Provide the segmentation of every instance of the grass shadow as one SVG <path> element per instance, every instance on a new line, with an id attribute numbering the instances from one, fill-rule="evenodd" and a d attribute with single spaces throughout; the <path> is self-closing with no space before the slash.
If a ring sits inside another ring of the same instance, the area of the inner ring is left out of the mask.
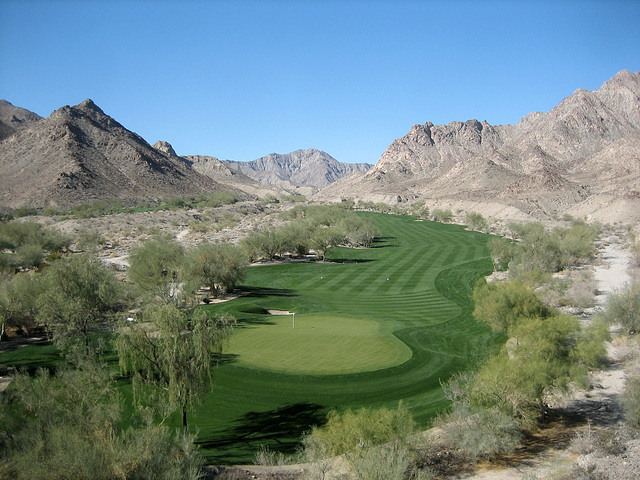
<path id="1" fill-rule="evenodd" d="M 381 236 L 379 237 L 375 237 L 372 242 L 371 246 L 368 248 L 380 248 L 393 247 L 397 248 L 398 245 L 392 242 L 397 239 L 397 237 L 391 236 Z"/>
<path id="2" fill-rule="evenodd" d="M 263 297 L 274 296 L 293 297 L 298 295 L 294 290 L 279 288 L 273 288 L 261 286 L 246 286 L 244 285 L 238 288 L 240 288 L 248 293 L 250 297 L 262 298 Z"/>
<path id="3" fill-rule="evenodd" d="M 374 261 L 376 260 L 370 259 L 360 259 L 338 258 L 329 258 L 328 257 L 327 262 L 332 263 L 343 263 L 341 264 L 348 263 L 356 264 L 363 263 L 369 263 Z"/>
<path id="4" fill-rule="evenodd" d="M 321 405 L 310 403 L 295 403 L 264 412 L 248 412 L 234 422 L 234 426 L 224 432 L 220 437 L 208 439 L 204 438 L 197 442 L 200 448 L 211 451 L 203 452 L 209 462 L 217 464 L 232 464 L 245 461 L 254 455 L 258 448 L 265 445 L 279 452 L 288 453 L 294 453 L 298 448 L 302 434 L 306 432 L 314 425 L 320 425 L 326 423 L 326 409 Z"/>

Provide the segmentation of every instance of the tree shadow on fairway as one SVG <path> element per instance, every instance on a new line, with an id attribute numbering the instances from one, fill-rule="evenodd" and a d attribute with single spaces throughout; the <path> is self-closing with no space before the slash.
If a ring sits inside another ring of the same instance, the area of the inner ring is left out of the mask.
<path id="1" fill-rule="evenodd" d="M 383 236 L 379 237 L 375 237 L 370 247 L 371 248 L 399 247 L 392 241 L 397 240 L 397 237 L 389 236 Z"/>
<path id="2" fill-rule="evenodd" d="M 210 462 L 221 464 L 231 464 L 251 462 L 257 450 L 262 446 L 266 446 L 275 451 L 286 453 L 294 453 L 299 445 L 302 434 L 309 430 L 314 425 L 323 425 L 326 421 L 326 409 L 321 405 L 310 403 L 296 403 L 265 412 L 248 412 L 234 422 L 234 426 L 226 430 L 214 439 L 203 439 L 197 442 L 202 449 L 214 451 L 212 452 L 203 452 Z"/>
<path id="3" fill-rule="evenodd" d="M 376 260 L 370 259 L 366 259 L 334 258 L 329 258 L 328 257 L 327 262 L 332 263 L 353 263 L 357 264 L 362 263 L 367 263 L 375 261 Z"/>
<path id="4" fill-rule="evenodd" d="M 236 362 L 239 355 L 235 354 L 227 353 L 217 353 L 212 356 L 216 365 L 217 366 L 221 366 L 231 364 Z"/>
<path id="5" fill-rule="evenodd" d="M 293 290 L 280 288 L 274 288 L 259 286 L 241 286 L 240 288 L 248 293 L 250 297 L 259 297 L 278 296 L 291 297 L 298 296 Z"/>

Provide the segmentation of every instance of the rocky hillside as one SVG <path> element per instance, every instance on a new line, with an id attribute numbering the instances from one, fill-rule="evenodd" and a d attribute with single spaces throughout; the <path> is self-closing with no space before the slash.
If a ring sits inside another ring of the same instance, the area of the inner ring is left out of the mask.
<path id="1" fill-rule="evenodd" d="M 38 206 L 48 205 L 70 206 L 98 199 L 103 200 L 116 199 L 130 203 L 140 200 L 153 200 L 167 196 L 200 193 L 229 189 L 205 175 L 201 175 L 184 162 L 162 151 L 152 147 L 141 137 L 125 128 L 106 114 L 89 99 L 74 107 L 65 106 L 55 111 L 47 119 L 38 119 L 21 110 L 13 115 L 16 121 L 6 122 L 2 116 L 3 123 L 13 129 L 0 143 L 0 205 L 14 207 L 23 205 Z M 1 112 L 11 109 L 4 103 Z"/>
<path id="2" fill-rule="evenodd" d="M 237 170 L 250 177 L 261 182 L 278 185 L 322 187 L 330 184 L 354 172 L 364 172 L 370 169 L 372 165 L 361 163 L 354 164 L 339 162 L 326 153 L 315 149 L 306 149 L 284 154 L 278 154 L 274 153 L 249 162 L 243 162 L 227 160 L 223 162 L 230 167 Z"/>
<path id="3" fill-rule="evenodd" d="M 22 108 L 13 106 L 12 104 L 4 100 L 0 100 L 0 141 L 10 136 L 17 131 L 26 128 L 35 122 L 42 119 L 39 115 Z"/>
<path id="4" fill-rule="evenodd" d="M 474 209 L 491 215 L 512 216 L 546 216 L 565 213 L 591 217 L 604 221 L 637 221 L 640 217 L 640 74 L 622 71 L 594 92 L 579 89 L 547 113 L 535 112 L 524 117 L 518 124 L 497 126 L 475 120 L 439 125 L 428 123 L 411 127 L 407 135 L 394 141 L 371 170 L 357 178 L 346 179 L 324 189 L 317 196 L 334 199 L 348 197 L 389 201 L 404 201 L 422 198 L 430 205 L 453 208 Z"/>

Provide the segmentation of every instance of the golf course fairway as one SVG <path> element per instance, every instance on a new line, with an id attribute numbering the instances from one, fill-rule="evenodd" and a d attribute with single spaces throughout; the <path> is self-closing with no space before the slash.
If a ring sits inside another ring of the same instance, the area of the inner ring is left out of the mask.
<path id="1" fill-rule="evenodd" d="M 211 315 L 232 314 L 239 322 L 215 372 L 214 388 L 189 415 L 189 425 L 206 460 L 212 464 L 245 464 L 254 462 L 255 453 L 262 445 L 283 453 L 297 450 L 302 433 L 325 422 L 329 410 L 368 407 L 396 407 L 400 401 L 409 408 L 418 424 L 426 427 L 431 419 L 449 406 L 440 387 L 455 373 L 472 368 L 497 346 L 498 340 L 488 327 L 473 320 L 472 290 L 477 280 L 494 270 L 486 246 L 489 236 L 465 230 L 463 226 L 417 221 L 414 217 L 359 212 L 372 220 L 380 233 L 370 249 L 331 248 L 326 261 L 294 262 L 250 267 L 239 289 L 244 295 L 230 301 L 201 307 Z M 52 345 L 27 347 L 3 354 L 3 362 L 22 368 L 52 367 L 62 361 Z M 125 376 L 118 380 L 126 404 L 131 402 L 131 383 Z M 166 421 L 179 429 L 182 421 L 176 414 Z M 109 360 L 117 372 L 117 356 L 113 351 Z"/>
<path id="2" fill-rule="evenodd" d="M 230 313 L 238 319 L 238 326 L 216 372 L 214 390 L 191 416 L 191 422 L 198 430 L 198 444 L 211 463 L 251 463 L 258 448 L 263 445 L 278 451 L 294 451 L 299 444 L 300 436 L 313 425 L 322 424 L 331 409 L 387 406 L 393 408 L 401 401 L 409 407 L 418 423 L 426 426 L 431 418 L 448 406 L 440 387 L 452 374 L 472 367 L 496 345 L 496 339 L 489 328 L 473 320 L 471 294 L 476 281 L 494 270 L 486 246 L 489 235 L 467 231 L 461 226 L 417 220 L 413 217 L 368 213 L 360 214 L 372 218 L 380 234 L 369 249 L 334 248 L 329 250 L 326 262 L 294 262 L 251 267 L 239 288 L 247 294 L 234 300 L 205 307 L 211 314 Z M 271 310 L 296 313 L 294 328 L 292 315 L 270 315 Z"/>

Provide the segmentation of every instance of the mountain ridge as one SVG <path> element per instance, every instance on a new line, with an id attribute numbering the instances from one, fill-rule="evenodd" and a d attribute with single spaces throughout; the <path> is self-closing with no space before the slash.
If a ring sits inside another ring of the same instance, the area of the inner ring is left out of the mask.
<path id="1" fill-rule="evenodd" d="M 53 112 L 48 118 L 35 121 L 30 126 L 16 131 L 0 142 L 0 204 L 11 207 L 26 205 L 33 206 L 57 205 L 70 206 L 94 200 L 118 200 L 131 203 L 141 200 L 156 200 L 164 196 L 209 192 L 227 188 L 152 147 L 139 135 L 127 129 L 104 113 L 92 100 L 88 99 L 73 107 L 64 106 Z"/>
<path id="2" fill-rule="evenodd" d="M 527 216 L 552 216 L 565 211 L 609 220 L 611 215 L 628 220 L 638 218 L 638 213 L 629 210 L 637 205 L 622 205 L 626 198 L 630 203 L 640 188 L 639 166 L 636 147 L 640 138 L 640 73 L 621 71 L 593 92 L 578 89 L 548 112 L 534 112 L 526 115 L 515 125 L 493 125 L 475 120 L 438 125 L 431 123 L 413 125 L 405 136 L 394 140 L 384 152 L 374 167 L 362 176 L 349 178 L 327 187 L 316 195 L 320 199 L 357 198 L 388 201 L 410 201 L 421 199 L 434 205 L 467 208 L 471 203 L 478 209 L 493 210 L 497 201 Z M 599 180 L 598 175 L 611 170 L 619 171 L 614 186 Z"/>

